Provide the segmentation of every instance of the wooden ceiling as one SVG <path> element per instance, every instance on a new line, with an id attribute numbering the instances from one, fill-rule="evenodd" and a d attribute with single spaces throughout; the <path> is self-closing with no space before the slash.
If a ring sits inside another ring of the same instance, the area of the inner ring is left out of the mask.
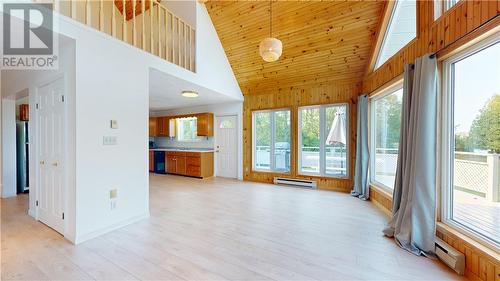
<path id="1" fill-rule="evenodd" d="M 277 62 L 264 62 L 259 55 L 258 49 L 260 41 L 269 35 L 269 1 L 208 1 L 206 5 L 237 79 L 244 94 L 249 94 L 306 84 L 333 81 L 340 83 L 353 83 L 362 82 L 375 38 L 385 5 L 384 1 L 333 1 L 329 2 L 307 1 L 283 1 L 273 2 L 273 36 L 283 41 L 283 54 Z"/>

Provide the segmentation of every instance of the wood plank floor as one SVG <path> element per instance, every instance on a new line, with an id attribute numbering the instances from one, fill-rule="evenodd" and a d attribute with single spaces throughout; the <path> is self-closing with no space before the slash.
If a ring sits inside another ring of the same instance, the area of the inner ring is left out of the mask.
<path id="1" fill-rule="evenodd" d="M 398 248 L 392 240 L 382 236 L 381 231 L 387 219 L 373 204 L 359 200 L 342 193 L 301 189 L 215 178 L 202 180 L 163 175 L 151 175 L 150 180 L 150 218 L 75 246 L 47 227 L 26 215 L 27 196 L 2 200 L 1 257 L 1 280 L 263 280 L 460 280 L 459 276 L 437 261 L 414 256 Z"/>

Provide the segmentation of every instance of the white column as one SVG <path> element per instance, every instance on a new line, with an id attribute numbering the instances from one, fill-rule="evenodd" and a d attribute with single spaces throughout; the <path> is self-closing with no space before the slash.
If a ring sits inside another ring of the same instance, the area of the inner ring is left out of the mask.
<path id="1" fill-rule="evenodd" d="M 491 202 L 498 202 L 499 200 L 499 159 L 500 155 L 498 154 L 492 154 L 487 156 L 488 172 L 488 189 L 486 195 L 486 199 Z"/>

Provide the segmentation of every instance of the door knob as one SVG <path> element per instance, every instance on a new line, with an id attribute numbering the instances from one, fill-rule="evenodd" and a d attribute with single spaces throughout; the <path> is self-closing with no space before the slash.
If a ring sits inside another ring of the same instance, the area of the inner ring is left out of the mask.
<path id="1" fill-rule="evenodd" d="M 40 161 L 40 165 L 44 165 L 46 163 L 43 161 L 44 160 Z"/>

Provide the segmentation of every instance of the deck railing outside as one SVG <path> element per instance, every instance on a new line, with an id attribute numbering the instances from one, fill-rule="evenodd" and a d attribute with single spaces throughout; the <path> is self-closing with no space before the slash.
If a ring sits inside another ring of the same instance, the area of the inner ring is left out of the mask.
<path id="1" fill-rule="evenodd" d="M 193 72 L 195 72 L 196 66 L 195 50 L 196 46 L 196 33 L 194 28 L 160 4 L 160 0 L 51 0 L 55 11 L 125 42 Z"/>

